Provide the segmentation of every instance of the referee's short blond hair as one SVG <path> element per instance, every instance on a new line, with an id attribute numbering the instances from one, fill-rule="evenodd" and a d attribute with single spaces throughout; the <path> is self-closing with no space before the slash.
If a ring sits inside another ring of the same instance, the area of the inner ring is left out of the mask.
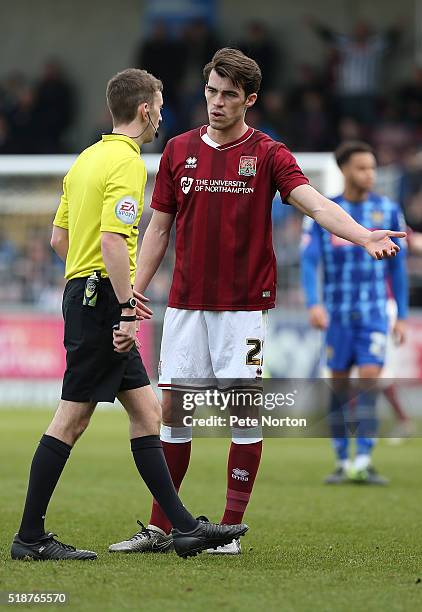
<path id="1" fill-rule="evenodd" d="M 114 125 L 125 124 L 129 123 L 135 119 L 138 107 L 144 102 L 152 104 L 155 93 L 163 90 L 163 85 L 161 81 L 145 70 L 131 68 L 120 72 L 113 76 L 109 81 L 107 85 L 106 94 L 107 104 L 113 119 Z"/>

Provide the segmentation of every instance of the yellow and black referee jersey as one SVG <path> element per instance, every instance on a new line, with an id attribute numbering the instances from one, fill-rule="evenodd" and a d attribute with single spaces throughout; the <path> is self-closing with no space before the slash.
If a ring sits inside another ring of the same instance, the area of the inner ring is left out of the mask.
<path id="1" fill-rule="evenodd" d="M 101 140 L 83 151 L 78 157 L 65 177 L 63 183 L 63 193 L 53 224 L 69 231 L 69 248 L 66 260 L 65 279 L 70 279 L 89 276 L 94 270 L 99 270 L 104 277 L 108 277 L 102 257 L 101 248 L 101 232 L 110 232 L 122 234 L 126 237 L 130 260 L 131 278 L 133 284 L 136 270 L 136 254 L 139 223 L 144 203 L 144 193 L 147 176 L 145 165 L 140 156 L 140 148 L 130 137 L 117 134 L 103 135 Z"/>

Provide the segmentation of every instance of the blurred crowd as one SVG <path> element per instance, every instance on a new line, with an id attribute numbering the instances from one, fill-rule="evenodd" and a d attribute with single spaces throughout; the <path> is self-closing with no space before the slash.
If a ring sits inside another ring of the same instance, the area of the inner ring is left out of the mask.
<path id="1" fill-rule="evenodd" d="M 207 121 L 203 99 L 202 69 L 219 47 L 226 45 L 238 47 L 256 60 L 262 68 L 263 80 L 257 104 L 248 113 L 248 123 L 283 141 L 294 151 L 330 151 L 341 141 L 348 139 L 364 139 L 384 150 L 383 155 L 401 156 L 410 148 L 422 140 L 422 67 L 414 66 L 412 74 L 396 87 L 387 86 L 389 65 L 402 54 L 404 23 L 398 22 L 386 31 L 374 31 L 367 22 L 358 20 L 350 32 L 337 33 L 312 17 L 307 17 L 304 21 L 315 37 L 321 40 L 326 49 L 326 63 L 321 67 L 311 63 L 287 66 L 287 50 L 276 44 L 274 36 L 265 24 L 257 21 L 247 24 L 243 37 L 239 40 L 222 39 L 201 19 L 189 24 L 179 37 L 172 37 L 165 22 L 157 22 L 148 38 L 140 42 L 134 58 L 136 66 L 145 68 L 163 79 L 165 87 L 165 114 L 162 128 L 164 140 L 187 129 Z"/>
<path id="2" fill-rule="evenodd" d="M 366 21 L 360 20 L 350 27 L 350 32 L 336 32 L 312 16 L 306 16 L 302 25 L 325 47 L 325 61 L 320 65 L 312 63 L 297 64 L 269 26 L 259 21 L 248 22 L 238 40 L 220 36 L 204 19 L 193 20 L 175 34 L 165 21 L 156 21 L 147 36 L 141 39 L 132 56 L 133 65 L 146 69 L 163 80 L 165 100 L 161 137 L 155 146 L 161 151 L 168 138 L 207 121 L 204 102 L 202 68 L 221 45 L 238 47 L 257 61 L 262 68 L 263 80 L 257 104 L 248 112 L 248 123 L 284 142 L 294 151 L 330 151 L 342 140 L 355 138 L 367 140 L 379 149 L 383 157 L 401 157 L 422 140 L 422 66 L 415 65 L 403 81 L 393 86 L 388 77 L 392 63 L 406 55 L 405 24 L 399 21 L 386 30 L 376 30 Z M 76 120 L 75 88 L 59 61 L 48 60 L 38 78 L 30 82 L 18 71 L 0 78 L 0 153 L 57 153 L 66 151 L 66 133 Z M 109 115 L 100 117 L 93 129 L 96 135 L 111 128 Z"/>
<path id="3" fill-rule="evenodd" d="M 13 71 L 0 80 L 0 154 L 55 154 L 68 152 L 69 148 L 66 142 L 66 132 L 72 125 L 76 117 L 75 108 L 75 94 L 74 87 L 67 76 L 62 66 L 56 60 L 49 60 L 44 66 L 40 75 L 32 81 L 28 80 L 20 71 Z"/>
<path id="4" fill-rule="evenodd" d="M 27 226 L 24 231 L 24 242 L 18 242 L 8 235 L 3 228 L 0 228 L 0 305 L 19 304 L 23 306 L 36 306 L 39 310 L 49 312 L 58 312 L 60 308 L 62 293 L 64 285 L 64 265 L 50 247 L 50 234 L 51 228 L 41 228 Z"/>
<path id="5" fill-rule="evenodd" d="M 422 233 L 422 66 L 413 66 L 411 73 L 394 87 L 386 77 L 391 63 L 400 58 L 404 45 L 404 24 L 398 21 L 385 31 L 374 30 L 366 21 L 357 21 L 348 32 L 336 32 L 309 15 L 303 20 L 311 36 L 318 37 L 325 49 L 325 65 L 308 64 L 295 65 L 267 26 L 259 21 L 248 23 L 240 40 L 223 39 L 203 20 L 194 20 L 175 36 L 164 22 L 158 21 L 134 51 L 133 65 L 146 69 L 163 80 L 165 101 L 160 138 L 147 150 L 160 152 L 170 137 L 207 121 L 203 92 L 202 68 L 220 46 L 236 46 L 255 59 L 262 68 L 263 80 L 258 102 L 248 113 L 247 122 L 299 152 L 332 151 L 341 140 L 364 139 L 374 146 L 379 161 L 378 190 L 402 204 L 409 228 Z M 31 82 L 15 71 L 0 81 L 0 153 L 60 153 L 68 151 L 66 136 L 77 115 L 75 88 L 60 63 L 53 60 L 47 62 L 38 78 Z M 59 300 L 62 287 L 62 266 L 50 249 L 48 236 L 29 229 L 25 247 L 19 247 L 8 236 L 0 234 L 0 301 L 39 304 Z M 282 289 L 280 299 L 296 305 L 301 299 L 297 280 L 299 260 L 297 247 L 301 229 L 300 214 L 274 201 L 274 243 L 279 264 L 279 283 Z M 173 261 L 170 248 L 169 254 L 148 291 L 153 302 L 166 303 Z M 419 254 L 409 258 L 413 303 L 422 305 L 422 259 Z M 93 128 L 92 140 L 111 129 L 109 114 L 105 114 Z"/>

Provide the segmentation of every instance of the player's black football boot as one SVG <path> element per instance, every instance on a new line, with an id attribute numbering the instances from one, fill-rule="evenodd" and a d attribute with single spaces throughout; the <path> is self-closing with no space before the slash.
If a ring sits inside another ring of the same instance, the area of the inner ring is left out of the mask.
<path id="1" fill-rule="evenodd" d="M 12 543 L 11 552 L 12 559 L 19 560 L 90 560 L 97 558 L 97 554 L 92 551 L 77 549 L 73 546 L 62 543 L 53 537 L 57 534 L 47 533 L 36 542 L 32 543 L 25 542 L 16 534 Z"/>
<path id="2" fill-rule="evenodd" d="M 343 484 L 349 481 L 348 475 L 346 471 L 343 467 L 340 466 L 335 469 L 333 473 L 329 474 L 324 480 L 324 484 L 333 485 Z"/>
<path id="3" fill-rule="evenodd" d="M 186 558 L 190 556 L 194 556 L 204 550 L 212 548 L 214 549 L 218 547 L 229 543 L 245 534 L 248 529 L 246 524 L 231 525 L 210 523 L 205 516 L 198 517 L 199 524 L 195 529 L 189 532 L 182 532 L 176 529 L 172 529 L 173 542 L 176 553 L 181 557 Z"/>

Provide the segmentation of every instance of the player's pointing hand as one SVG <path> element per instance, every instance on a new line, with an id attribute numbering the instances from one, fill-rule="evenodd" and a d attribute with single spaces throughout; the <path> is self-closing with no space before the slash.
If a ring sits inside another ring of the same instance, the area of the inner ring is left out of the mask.
<path id="1" fill-rule="evenodd" d="M 366 244 L 364 245 L 367 252 L 375 259 L 382 259 L 388 257 L 394 257 L 400 250 L 399 246 L 390 239 L 393 238 L 406 238 L 406 232 L 385 230 L 376 230 L 372 231 Z"/>

